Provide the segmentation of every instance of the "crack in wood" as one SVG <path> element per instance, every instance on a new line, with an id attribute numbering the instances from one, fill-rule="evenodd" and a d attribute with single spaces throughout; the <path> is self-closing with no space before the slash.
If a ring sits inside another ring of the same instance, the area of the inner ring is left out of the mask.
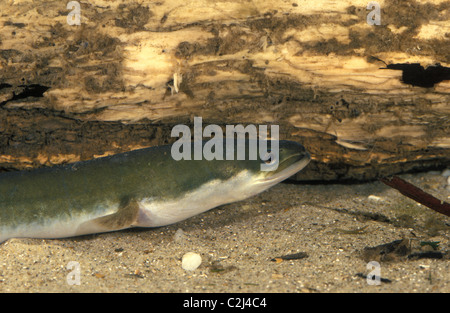
<path id="1" fill-rule="evenodd" d="M 439 64 L 429 66 L 425 69 L 420 63 L 404 64 L 406 63 L 400 63 L 396 64 L 391 64 L 387 65 L 386 69 L 398 70 L 402 70 L 402 77 L 401 79 L 403 83 L 426 88 L 430 88 L 439 83 L 445 80 L 450 80 L 450 67 L 444 67 Z"/>
<path id="2" fill-rule="evenodd" d="M 6 103 L 17 100 L 24 99 L 31 97 L 43 97 L 45 92 L 49 89 L 51 88 L 49 87 L 37 84 L 32 84 L 28 85 L 19 85 L 18 88 L 22 90 L 17 93 L 13 90 L 12 97 L 8 99 L 3 101 L 0 103 L 0 107 L 5 105 Z M 2 89 L 8 87 L 12 87 L 11 85 L 7 84 L 0 84 L 2 85 L 0 89 Z"/>

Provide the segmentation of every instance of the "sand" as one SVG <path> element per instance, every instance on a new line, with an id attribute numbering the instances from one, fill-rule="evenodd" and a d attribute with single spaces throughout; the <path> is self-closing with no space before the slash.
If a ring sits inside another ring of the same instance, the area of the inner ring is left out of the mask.
<path id="1" fill-rule="evenodd" d="M 450 218 L 419 205 L 382 183 L 374 182 L 353 184 L 280 184 L 265 192 L 248 200 L 220 207 L 175 225 L 151 229 L 138 229 L 66 239 L 12 239 L 0 245 L 0 292 L 153 292 L 199 293 L 218 292 L 309 293 L 363 292 L 367 293 L 390 292 L 450 292 L 450 263 L 446 251 L 450 250 Z M 408 259 L 403 256 L 393 257 L 372 255 L 379 262 L 382 281 L 379 285 L 369 284 L 364 275 L 370 275 L 372 269 L 367 267 L 369 259 L 362 258 L 364 248 L 388 243 L 405 238 L 415 252 L 434 250 L 428 242 L 438 242 L 437 252 L 444 254 L 442 259 Z M 449 201 L 450 193 L 444 176 L 438 171 L 400 176 L 443 200 Z M 181 258 L 188 252 L 198 253 L 203 261 L 195 271 L 187 271 L 182 268 Z M 307 258 L 283 260 L 276 257 L 305 251 Z"/>

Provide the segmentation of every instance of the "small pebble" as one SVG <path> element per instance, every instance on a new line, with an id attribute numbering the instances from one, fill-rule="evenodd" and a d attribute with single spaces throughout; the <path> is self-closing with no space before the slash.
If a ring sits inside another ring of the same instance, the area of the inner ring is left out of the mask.
<path id="1" fill-rule="evenodd" d="M 368 199 L 372 201 L 378 202 L 383 200 L 382 198 L 374 195 L 370 195 L 369 194 Z"/>
<path id="2" fill-rule="evenodd" d="M 193 271 L 199 267 L 202 261 L 202 259 L 200 255 L 196 253 L 192 252 L 187 252 L 189 253 L 184 254 L 182 258 L 182 268 L 187 271 Z"/>
<path id="3" fill-rule="evenodd" d="M 444 170 L 441 175 L 445 177 L 450 177 L 450 168 L 445 170 Z"/>
<path id="4" fill-rule="evenodd" d="M 184 231 L 180 228 L 178 229 L 177 230 L 174 235 L 174 241 L 178 243 L 182 242 L 185 237 L 185 235 Z"/>

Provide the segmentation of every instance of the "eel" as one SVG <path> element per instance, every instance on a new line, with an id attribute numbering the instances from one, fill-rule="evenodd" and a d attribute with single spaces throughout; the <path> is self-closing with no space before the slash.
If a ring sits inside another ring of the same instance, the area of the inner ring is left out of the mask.
<path id="1" fill-rule="evenodd" d="M 188 159 L 175 160 L 171 155 L 171 145 L 151 147 L 85 161 L 25 171 L 7 172 L 0 174 L 0 242 L 13 238 L 60 238 L 122 230 L 133 227 L 157 227 L 176 223 L 221 205 L 243 200 L 262 192 L 293 175 L 305 167 L 310 162 L 310 155 L 301 144 L 291 141 L 278 140 L 277 166 L 274 171 L 261 170 L 261 165 L 269 161 L 260 157 L 239 159 L 187 160 Z M 245 147 L 248 154 L 248 143 Z"/>

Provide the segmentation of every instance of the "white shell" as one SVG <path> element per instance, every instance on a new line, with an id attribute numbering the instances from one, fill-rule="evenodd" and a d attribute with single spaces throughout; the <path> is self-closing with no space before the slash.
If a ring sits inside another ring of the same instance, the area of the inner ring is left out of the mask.
<path id="1" fill-rule="evenodd" d="M 200 265 L 202 261 L 202 259 L 200 255 L 196 253 L 192 252 L 187 252 L 189 253 L 184 254 L 182 258 L 182 268 L 187 271 L 193 271 L 197 269 Z"/>

